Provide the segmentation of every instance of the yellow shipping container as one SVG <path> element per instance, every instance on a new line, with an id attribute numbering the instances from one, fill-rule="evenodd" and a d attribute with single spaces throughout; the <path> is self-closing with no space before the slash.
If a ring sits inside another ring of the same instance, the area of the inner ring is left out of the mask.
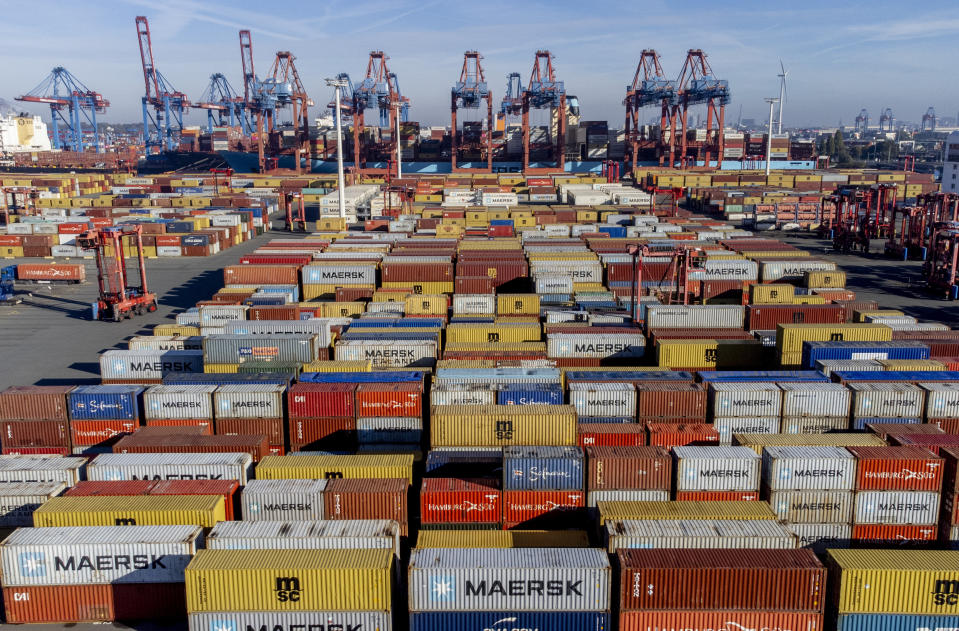
<path id="1" fill-rule="evenodd" d="M 224 497 L 216 495 L 165 495 L 161 496 L 72 496 L 51 498 L 33 513 L 34 527 L 138 525 L 197 525 L 211 529 L 217 522 L 226 520 Z"/>
<path id="2" fill-rule="evenodd" d="M 839 569 L 831 577 L 833 593 L 837 596 L 835 604 L 840 614 L 867 613 L 894 614 L 959 614 L 959 550 L 911 550 L 907 549 L 873 550 L 832 549 L 828 551 L 830 566 Z M 944 621 L 941 627 L 953 626 Z"/>
<path id="3" fill-rule="evenodd" d="M 808 271 L 804 273 L 804 287 L 810 288 L 831 289 L 840 289 L 845 287 L 846 281 L 846 274 L 842 271 L 835 270 L 833 271 Z"/>
<path id="4" fill-rule="evenodd" d="M 508 342 L 512 343 L 521 342 L 537 342 L 542 341 L 542 330 L 540 324 L 524 323 L 516 324 L 450 324 L 447 328 L 447 342 L 453 343 L 457 342 L 486 343 Z"/>
<path id="5" fill-rule="evenodd" d="M 577 530 L 422 530 L 418 534 L 416 548 L 455 548 L 462 549 L 485 548 L 581 548 L 590 547 L 587 532 Z"/>
<path id="6" fill-rule="evenodd" d="M 310 363 L 303 365 L 303 372 L 368 372 L 372 370 L 372 365 L 370 361 L 356 360 L 341 360 L 337 361 L 333 360 L 329 361 L 324 360 Z"/>
<path id="7" fill-rule="evenodd" d="M 405 454 L 359 454 L 353 455 L 281 456 L 266 456 L 256 466 L 256 479 L 317 479 L 340 478 L 352 479 L 361 478 L 403 478 L 412 482 L 413 455 Z"/>
<path id="8" fill-rule="evenodd" d="M 507 352 L 514 352 L 545 353 L 546 349 L 546 342 L 500 343 L 480 343 L 456 342 L 454 343 L 447 343 L 444 347 L 444 352 L 460 352 L 467 351 L 471 352 L 480 351 L 486 351 L 498 353 Z M 473 367 L 471 366 L 463 366 L 458 364 L 454 367 Z M 495 361 L 492 365 L 487 367 L 495 367 Z M 437 369 L 442 367 L 438 364 Z M 455 361 L 464 361 L 462 360 L 452 360 Z M 474 366 L 478 368 L 483 366 Z"/>
<path id="9" fill-rule="evenodd" d="M 391 606 L 391 589 L 393 552 L 387 549 L 273 550 L 198 550 L 184 572 L 188 612 L 250 611 L 389 611 Z"/>
<path id="10" fill-rule="evenodd" d="M 795 296 L 791 304 L 800 305 L 813 305 L 828 304 L 824 297 L 817 295 L 804 295 L 802 296 Z"/>
<path id="11" fill-rule="evenodd" d="M 596 211 L 592 211 L 578 210 L 576 213 L 576 219 L 577 223 L 593 223 L 598 221 L 598 214 Z"/>
<path id="12" fill-rule="evenodd" d="M 405 297 L 405 313 L 411 315 L 439 315 L 446 316 L 449 310 L 449 299 L 445 294 L 433 295 L 421 295 L 415 292 Z"/>
<path id="13" fill-rule="evenodd" d="M 733 446 L 747 446 L 761 455 L 764 447 L 771 446 L 831 446 L 840 447 L 863 446 L 887 446 L 886 442 L 877 435 L 868 433 L 828 433 L 824 434 L 733 434 L 732 441 Z"/>
<path id="14" fill-rule="evenodd" d="M 347 230 L 346 219 L 337 217 L 335 218 L 325 218 L 321 219 L 316 222 L 316 227 L 318 231 L 323 231 L 328 232 L 333 231 L 337 232 Z"/>
<path id="15" fill-rule="evenodd" d="M 303 284 L 303 289 L 302 300 L 311 300 L 325 296 L 335 297 L 336 288 L 359 288 L 375 290 L 375 285 L 369 284 Z"/>
<path id="16" fill-rule="evenodd" d="M 22 258 L 24 255 L 23 247 L 17 246 L 4 246 L 0 248 L 0 256 L 7 258 Z"/>
<path id="17" fill-rule="evenodd" d="M 892 337 L 892 328 L 879 324 L 857 323 L 859 324 L 781 324 L 777 325 L 777 353 L 781 356 L 786 353 L 801 353 L 803 341 L 890 341 Z"/>
<path id="18" fill-rule="evenodd" d="M 750 286 L 750 300 L 752 304 L 792 304 L 795 294 L 795 286 L 787 284 L 754 284 Z"/>
<path id="19" fill-rule="evenodd" d="M 441 224 L 436 226 L 436 232 L 437 236 L 458 236 L 464 231 L 463 227 L 454 225 L 446 224 Z"/>
<path id="20" fill-rule="evenodd" d="M 374 292 L 372 302 L 403 302 L 407 296 L 411 294 L 406 287 L 407 291 L 399 291 L 395 290 L 389 291 L 385 291 L 379 290 Z"/>
<path id="21" fill-rule="evenodd" d="M 665 368 L 702 368 L 731 369 L 755 367 L 768 361 L 770 352 L 757 340 L 671 339 L 659 341 L 656 346 L 657 366 Z"/>
<path id="22" fill-rule="evenodd" d="M 165 324 L 155 325 L 151 335 L 158 336 L 200 336 L 200 327 L 189 325 Z"/>
<path id="23" fill-rule="evenodd" d="M 479 405 L 448 405 L 432 407 L 430 439 L 433 447 L 450 446 L 494 446 L 517 445 L 522 446 L 539 445 L 572 446 L 577 444 L 577 415 L 574 407 L 567 405 L 525 405 L 521 406 Z"/>
<path id="24" fill-rule="evenodd" d="M 538 294 L 501 294 L 497 296 L 497 315 L 534 315 L 538 316 L 540 312 L 540 298 Z"/>
<path id="25" fill-rule="evenodd" d="M 240 364 L 230 363 L 204 363 L 203 370 L 204 373 L 216 374 L 237 373 Z"/>
<path id="26" fill-rule="evenodd" d="M 771 251 L 742 251 L 741 254 L 747 258 L 752 259 L 760 258 L 767 259 L 783 258 L 788 259 L 809 257 L 809 252 L 802 250 L 775 250 Z"/>
<path id="27" fill-rule="evenodd" d="M 865 322 L 865 317 L 888 317 L 905 316 L 904 312 L 897 310 L 887 309 L 885 310 L 855 310 L 853 313 L 853 321 L 859 323 Z"/>
<path id="28" fill-rule="evenodd" d="M 365 303 L 361 302 L 323 302 L 322 313 L 323 317 L 328 318 L 350 317 L 358 315 L 365 311 Z"/>
<path id="29" fill-rule="evenodd" d="M 608 520 L 621 520 L 625 519 L 644 520 L 773 520 L 778 519 L 767 502 L 751 501 L 598 501 L 597 505 L 601 526 Z"/>
<path id="30" fill-rule="evenodd" d="M 886 369 L 884 370 L 895 371 L 905 370 L 914 371 L 938 371 L 947 370 L 946 365 L 942 362 L 935 360 L 897 359 L 881 359 L 883 360 L 875 360 Z"/>

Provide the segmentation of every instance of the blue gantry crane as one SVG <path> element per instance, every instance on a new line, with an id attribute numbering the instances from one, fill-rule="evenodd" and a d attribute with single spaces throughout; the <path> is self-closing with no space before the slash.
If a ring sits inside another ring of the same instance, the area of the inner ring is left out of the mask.
<path id="1" fill-rule="evenodd" d="M 451 167 L 453 172 L 492 172 L 493 99 L 492 93 L 487 84 L 481 63 L 482 56 L 476 51 L 466 51 L 459 81 L 454 86 L 451 91 Z M 479 109 L 483 99 L 487 103 L 487 125 L 485 143 L 482 139 L 482 134 L 467 134 L 465 129 L 461 140 L 457 128 L 457 109 Z M 485 153 L 486 168 L 461 169 L 457 167 L 458 153 L 460 149 L 478 151 L 481 156 Z"/>
<path id="2" fill-rule="evenodd" d="M 214 126 L 240 126 L 245 134 L 250 136 L 253 132 L 253 125 L 243 97 L 237 94 L 225 76 L 219 72 L 210 76 L 210 83 L 194 107 L 206 110 L 208 133 L 212 134 Z"/>
<path id="3" fill-rule="evenodd" d="M 84 121 L 92 132 L 93 138 L 92 144 L 99 154 L 103 149 L 97 127 L 96 114 L 105 112 L 110 103 L 100 94 L 89 89 L 62 66 L 58 66 L 37 86 L 28 93 L 15 97 L 17 101 L 50 104 L 52 121 L 51 129 L 53 148 L 81 152 L 87 147 L 83 137 Z"/>
<path id="4" fill-rule="evenodd" d="M 643 49 L 632 84 L 628 86 L 624 103 L 626 107 L 625 134 L 626 162 L 632 162 L 633 169 L 637 165 L 640 145 L 652 145 L 662 159 L 665 136 L 661 131 L 666 129 L 670 114 L 670 109 L 676 102 L 676 93 L 675 82 L 667 78 L 662 69 L 658 53 L 652 49 Z M 640 135 L 639 109 L 650 106 L 660 106 L 660 132 L 657 138 L 648 138 Z"/>
<path id="5" fill-rule="evenodd" d="M 149 24 L 145 16 L 135 17 L 145 84 L 145 95 L 141 98 L 142 106 L 145 151 L 148 156 L 159 150 L 172 151 L 176 149 L 179 143 L 179 136 L 183 126 L 183 114 L 189 111 L 190 103 L 185 94 L 174 89 L 155 67 Z M 149 113 L 152 107 L 153 114 Z"/>
<path id="6" fill-rule="evenodd" d="M 372 157 L 389 161 L 400 141 L 396 132 L 397 116 L 401 122 L 408 117 L 409 99 L 400 95 L 398 82 L 395 74 L 390 72 L 387 64 L 388 56 L 382 51 L 370 51 L 365 77 L 361 82 L 352 86 L 351 114 L 353 122 L 353 135 L 354 167 L 358 173 L 381 173 L 385 170 L 365 167 L 367 160 Z M 379 110 L 379 119 L 382 127 L 390 127 L 392 140 L 388 143 L 382 142 L 376 133 L 372 138 L 365 133 L 365 110 L 374 108 Z M 389 165 L 385 171 L 391 171 Z"/>
<path id="7" fill-rule="evenodd" d="M 501 112 L 503 116 L 520 116 L 522 113 L 523 95 L 524 91 L 520 73 L 514 72 L 508 75 L 508 81 L 506 91 L 501 103 Z"/>
<path id="8" fill-rule="evenodd" d="M 526 89 L 522 94 L 523 138 L 523 172 L 536 171 L 530 169 L 530 136 L 529 113 L 531 109 L 547 109 L 557 113 L 557 132 L 552 149 L 555 166 L 548 170 L 563 170 L 565 162 L 564 158 L 566 123 L 566 93 L 564 83 L 557 80 L 552 62 L 553 57 L 549 50 L 538 50 L 535 55 L 531 77 Z"/>
<path id="9" fill-rule="evenodd" d="M 688 129 L 687 124 L 688 106 L 692 104 L 705 103 L 707 107 L 706 140 L 703 146 L 704 165 L 709 166 L 712 149 L 716 149 L 718 162 L 722 161 L 724 147 L 723 134 L 725 106 L 729 103 L 730 95 L 728 81 L 716 78 L 706 58 L 706 54 L 701 49 L 689 49 L 679 78 L 676 83 L 677 101 L 673 106 L 670 124 L 669 151 L 669 166 L 673 166 L 676 158 L 676 134 L 677 118 L 681 116 L 681 126 L 682 130 L 678 157 L 681 166 L 685 168 L 687 151 Z M 712 137 L 712 126 L 714 115 L 718 120 L 718 131 L 715 142 Z"/>

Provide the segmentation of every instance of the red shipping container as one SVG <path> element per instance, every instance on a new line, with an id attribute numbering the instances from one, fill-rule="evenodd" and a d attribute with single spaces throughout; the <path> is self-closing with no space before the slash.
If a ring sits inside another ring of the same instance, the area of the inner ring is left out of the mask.
<path id="1" fill-rule="evenodd" d="M 23 256 L 29 258 L 42 258 L 51 256 L 51 248 L 48 246 L 39 247 L 23 246 Z"/>
<path id="2" fill-rule="evenodd" d="M 186 616 L 186 595 L 182 583 L 151 584 L 135 583 L 40 586 L 9 587 L 2 589 L 7 623 L 56 623 L 109 622 L 117 620 L 129 620 L 178 619 Z"/>
<path id="3" fill-rule="evenodd" d="M 688 445 L 699 446 L 714 446 L 719 445 L 719 433 L 713 426 L 705 424 L 665 423 L 648 423 L 647 427 L 649 432 L 649 445 L 659 445 L 669 448 L 676 446 L 684 446 Z"/>
<path id="4" fill-rule="evenodd" d="M 138 421 L 132 420 L 71 420 L 70 425 L 71 438 L 73 446 L 91 446 L 101 444 L 107 444 L 123 436 L 135 432 L 138 426 Z"/>
<path id="5" fill-rule="evenodd" d="M 423 383 L 363 383 L 356 386 L 356 417 L 422 417 Z"/>
<path id="6" fill-rule="evenodd" d="M 224 285 L 285 284 L 299 284 L 299 267 L 294 265 L 233 265 L 224 268 Z"/>
<path id="7" fill-rule="evenodd" d="M 323 494 L 324 504 L 324 518 L 332 520 L 363 519 L 387 519 L 399 522 L 402 536 L 409 536 L 409 515 L 408 511 L 409 499 L 409 483 L 407 479 L 394 478 L 368 479 L 357 478 L 353 479 L 330 479 Z"/>
<path id="8" fill-rule="evenodd" d="M 578 443 L 581 447 L 598 446 L 642 446 L 646 444 L 646 430 L 644 425 L 639 423 L 581 423 L 577 424 Z"/>
<path id="9" fill-rule="evenodd" d="M 292 451 L 309 450 L 315 450 L 319 448 L 334 449 L 353 448 L 357 442 L 356 422 L 354 418 L 342 417 L 321 417 L 319 418 L 290 418 L 288 427 L 289 443 Z"/>
<path id="10" fill-rule="evenodd" d="M 587 478 L 586 482 L 588 490 L 607 490 L 639 489 L 670 490 L 672 483 L 672 457 L 665 448 L 658 446 L 622 447 L 613 446 L 595 446 L 586 448 L 587 466 Z"/>
<path id="11" fill-rule="evenodd" d="M 499 480 L 478 479 L 466 480 L 451 478 L 430 478 L 423 480 L 420 495 L 420 515 L 423 524 L 475 523 L 498 524 L 502 522 L 502 509 L 503 493 L 500 488 Z"/>
<path id="12" fill-rule="evenodd" d="M 865 524 L 854 524 L 852 531 L 852 540 L 856 541 L 859 546 L 881 546 L 893 543 L 897 546 L 931 544 L 937 540 L 937 526 L 928 525 Z"/>
<path id="13" fill-rule="evenodd" d="M 951 527 L 959 523 L 959 448 L 943 448 L 939 453 L 945 460 L 944 483 L 941 495 L 940 518 L 940 525 L 943 540 L 949 540 Z"/>
<path id="14" fill-rule="evenodd" d="M 285 305 L 284 306 L 252 307 L 247 312 L 248 320 L 254 320 L 258 321 L 265 320 L 300 320 L 300 311 L 296 305 Z"/>
<path id="15" fill-rule="evenodd" d="M 263 434 L 245 435 L 191 435 L 187 434 L 153 435 L 135 434 L 122 438 L 112 446 L 113 453 L 249 453 L 255 463 L 269 455 L 267 436 Z"/>
<path id="16" fill-rule="evenodd" d="M 585 515 L 585 493 L 577 491 L 507 490 L 503 492 L 503 528 L 520 528 L 543 529 L 578 526 Z"/>
<path id="17" fill-rule="evenodd" d="M 391 262 L 382 264 L 381 269 L 381 277 L 383 282 L 414 282 L 418 283 L 452 281 L 454 276 L 453 271 L 453 264 L 449 262 L 407 262 L 397 263 Z"/>
<path id="18" fill-rule="evenodd" d="M 151 489 L 155 487 L 157 480 L 117 480 L 115 481 L 80 481 L 64 492 L 64 496 L 125 496 L 148 495 Z"/>
<path id="19" fill-rule="evenodd" d="M 899 423 L 867 423 L 866 428 L 884 439 L 891 435 L 926 434 L 941 434 L 945 433 L 938 423 L 933 422 L 917 424 L 911 423 L 907 424 Z"/>
<path id="20" fill-rule="evenodd" d="M 213 435 L 213 426 L 211 421 L 207 419 L 152 419 L 145 421 L 147 427 L 181 427 L 198 428 L 206 435 Z"/>
<path id="21" fill-rule="evenodd" d="M 355 396 L 356 384 L 334 383 L 296 383 L 287 392 L 288 411 L 290 419 L 301 418 L 334 417 L 355 418 Z"/>
<path id="22" fill-rule="evenodd" d="M 891 435 L 889 439 L 892 444 L 906 446 L 916 446 L 923 447 L 938 455 L 942 449 L 947 447 L 954 448 L 959 447 L 959 434 L 923 434 Z"/>
<path id="23" fill-rule="evenodd" d="M 525 260 L 474 260 L 465 262 L 461 259 L 456 266 L 456 276 L 470 277 L 481 276 L 486 276 L 492 279 L 494 286 L 498 287 L 514 280 L 528 277 L 528 266 Z"/>
<path id="24" fill-rule="evenodd" d="M 373 299 L 372 298 L 374 289 L 337 287 L 335 294 L 335 301 L 340 302 L 353 302 Z"/>
<path id="25" fill-rule="evenodd" d="M 58 234 L 81 234 L 90 229 L 90 224 L 87 222 L 67 222 L 58 224 Z"/>
<path id="26" fill-rule="evenodd" d="M 223 435 L 264 434 L 267 438 L 267 442 L 272 445 L 284 445 L 283 418 L 237 418 L 233 419 L 227 418 L 218 419 L 214 420 L 214 434 Z"/>
<path id="27" fill-rule="evenodd" d="M 811 549 L 619 549 L 617 553 L 621 578 L 620 604 L 622 611 L 647 610 L 782 610 L 822 613 L 827 598 L 826 571 Z"/>
<path id="28" fill-rule="evenodd" d="M 11 420 L 67 420 L 67 403 L 66 396 L 72 390 L 72 386 L 13 386 L 0 393 L 0 419 Z"/>
<path id="29" fill-rule="evenodd" d="M 17 235 L 0 235 L 0 247 L 20 247 L 22 244 L 22 237 Z"/>
<path id="30" fill-rule="evenodd" d="M 700 631 L 715 630 L 719 631 L 746 630 L 785 631 L 824 631 L 824 618 L 822 614 L 787 612 L 717 611 L 630 611 L 619 614 L 618 631 L 664 631 L 669 630 Z"/>
<path id="31" fill-rule="evenodd" d="M 4 446 L 0 452 L 3 455 L 53 455 L 66 456 L 71 454 L 70 448 L 66 447 L 16 447 Z"/>
<path id="32" fill-rule="evenodd" d="M 638 397 L 637 402 L 637 408 L 638 418 L 642 421 L 655 421 L 659 419 L 683 419 L 691 422 L 700 421 L 705 421 L 707 413 L 707 393 L 704 387 L 700 384 L 677 382 L 640 383 L 636 387 Z"/>
<path id="33" fill-rule="evenodd" d="M 846 322 L 846 310 L 843 306 L 835 304 L 825 305 L 747 305 L 746 310 L 746 329 L 751 330 L 775 330 L 778 324 L 837 324 Z"/>
<path id="34" fill-rule="evenodd" d="M 1 421 L 2 434 L 0 440 L 4 446 L 15 447 L 70 447 L 70 432 L 68 422 L 64 420 L 21 420 L 17 421 Z"/>
<path id="35" fill-rule="evenodd" d="M 856 490 L 897 490 L 920 491 L 941 491 L 945 465 L 944 459 L 921 447 L 907 446 L 874 447 L 870 446 L 856 446 L 847 448 L 857 459 L 857 471 Z"/>
<path id="36" fill-rule="evenodd" d="M 181 236 L 170 234 L 171 235 L 164 234 L 155 236 L 155 242 L 157 247 L 181 247 Z"/>
<path id="37" fill-rule="evenodd" d="M 494 283 L 492 278 L 488 276 L 458 276 L 455 279 L 455 294 L 490 294 L 495 292 Z"/>
<path id="38" fill-rule="evenodd" d="M 756 501 L 760 499 L 758 492 L 728 491 L 676 491 L 676 501 Z"/>
<path id="39" fill-rule="evenodd" d="M 307 254 L 252 254 L 242 256 L 239 261 L 240 264 L 263 265 L 294 265 L 301 266 L 309 264 L 313 259 L 311 255 Z"/>

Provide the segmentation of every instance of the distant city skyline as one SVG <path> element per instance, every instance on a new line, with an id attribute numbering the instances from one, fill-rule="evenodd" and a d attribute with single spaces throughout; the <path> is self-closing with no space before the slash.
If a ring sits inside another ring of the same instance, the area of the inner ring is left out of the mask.
<path id="1" fill-rule="evenodd" d="M 578 96 L 583 120 L 607 120 L 614 129 L 623 125 L 625 86 L 631 82 L 642 48 L 658 50 L 666 76 L 677 78 L 689 47 L 704 50 L 717 78 L 728 79 L 733 101 L 726 107 L 726 125 L 734 125 L 739 115 L 765 122 L 768 109 L 762 98 L 779 94 L 779 58 L 789 70 L 783 127 L 836 126 L 840 120 L 850 129 L 860 109 L 866 108 L 875 126 L 883 109 L 891 107 L 897 120 L 919 121 L 930 105 L 940 117 L 955 119 L 959 106 L 959 83 L 952 78 L 947 65 L 959 50 L 959 24 L 954 3 L 936 1 L 913 5 L 888 1 L 841 3 L 812 0 L 788 9 L 748 0 L 725 7 L 696 0 L 677 4 L 656 0 L 640 3 L 600 2 L 585 4 L 565 0 L 516 3 L 494 0 L 481 5 L 430 1 L 287 2 L 270 7 L 248 0 L 168 0 L 162 4 L 144 0 L 106 0 L 99 2 L 39 1 L 30 4 L 6 2 L 6 20 L 0 22 L 0 50 L 5 61 L 0 95 L 18 111 L 34 112 L 49 120 L 49 107 L 13 101 L 36 86 L 56 66 L 61 65 L 112 102 L 101 122 L 138 123 L 144 84 L 133 19 L 139 14 L 149 17 L 157 68 L 175 88 L 197 101 L 215 71 L 225 74 L 234 88 L 242 92 L 237 30 L 251 29 L 257 74 L 265 76 L 277 50 L 291 50 L 308 93 L 316 104 L 310 117 L 321 116 L 332 94 L 323 79 L 346 71 L 356 83 L 364 76 L 369 50 L 384 50 L 405 96 L 411 99 L 410 119 L 425 125 L 449 125 L 449 90 L 459 76 L 464 49 L 479 50 L 496 106 L 504 94 L 508 72 L 520 72 L 526 84 L 537 48 L 552 51 L 558 79 L 565 81 L 567 93 Z M 206 113 L 192 109 L 183 124 L 205 124 Z M 658 111 L 651 107 L 640 113 L 644 122 L 658 121 Z M 532 124 L 547 124 L 546 113 L 533 113 Z M 459 120 L 479 120 L 478 113 L 460 111 Z"/>

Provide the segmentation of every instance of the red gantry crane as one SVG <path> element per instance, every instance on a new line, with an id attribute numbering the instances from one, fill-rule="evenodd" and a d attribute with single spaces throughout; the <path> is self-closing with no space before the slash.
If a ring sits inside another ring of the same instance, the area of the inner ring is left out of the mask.
<path id="1" fill-rule="evenodd" d="M 665 160 L 664 143 L 666 137 L 664 132 L 670 119 L 670 107 L 675 104 L 675 82 L 666 78 L 661 66 L 659 54 L 654 49 L 646 49 L 641 52 L 641 56 L 631 85 L 627 87 L 627 92 L 624 101 L 626 108 L 625 133 L 625 162 L 632 162 L 632 169 L 637 168 L 638 156 L 641 148 L 652 147 L 656 149 L 661 166 Z M 649 106 L 659 106 L 661 111 L 660 120 L 660 132 L 657 138 L 651 139 L 640 133 L 639 109 Z"/>
<path id="2" fill-rule="evenodd" d="M 398 118 L 409 106 L 409 99 L 400 95 L 395 74 L 390 72 L 387 63 L 389 57 L 382 51 L 370 51 L 365 78 L 354 87 L 351 108 L 353 124 L 354 172 L 370 174 L 374 173 L 383 174 L 392 173 L 392 158 L 395 154 L 397 145 L 400 140 L 397 131 Z M 383 143 L 379 128 L 371 129 L 369 135 L 365 126 L 365 111 L 375 109 L 379 111 L 381 124 L 389 124 L 391 140 Z M 389 162 L 386 168 L 366 167 L 367 160 L 383 160 Z"/>
<path id="3" fill-rule="evenodd" d="M 179 135 L 182 130 L 184 113 L 188 112 L 191 104 L 185 94 L 174 89 L 155 67 L 150 30 L 147 18 L 143 16 L 137 16 L 135 20 L 138 36 L 145 86 L 145 95 L 141 98 L 143 120 L 145 152 L 148 156 L 158 150 L 174 151 L 179 144 Z M 151 107 L 155 114 L 149 115 Z"/>
<path id="4" fill-rule="evenodd" d="M 707 107 L 706 135 L 702 147 L 702 156 L 705 166 L 709 166 L 713 150 L 721 163 L 724 148 L 723 135 L 725 107 L 730 97 L 728 81 L 715 78 L 705 53 L 699 49 L 689 49 L 680 76 L 676 83 L 677 103 L 673 105 L 670 125 L 668 166 L 673 166 L 676 160 L 677 126 L 677 117 L 681 124 L 681 133 L 678 158 L 681 168 L 685 168 L 687 159 L 688 139 L 688 109 L 690 104 L 705 103 Z M 717 118 L 718 129 L 714 138 L 712 128 L 714 116 Z"/>
<path id="5" fill-rule="evenodd" d="M 565 169 L 566 93 L 563 81 L 557 81 L 552 61 L 554 56 L 547 50 L 538 50 L 535 55 L 531 77 L 522 97 L 523 173 L 541 173 Z M 555 167 L 539 168 L 530 168 L 531 133 L 529 115 L 531 109 L 546 109 L 556 113 L 557 123 L 557 134 L 552 143 L 535 143 L 550 147 Z"/>
<path id="6" fill-rule="evenodd" d="M 492 173 L 493 98 L 492 93 L 487 84 L 481 63 L 482 56 L 476 51 L 466 51 L 459 80 L 451 90 L 451 168 L 453 172 L 463 172 Z M 485 99 L 487 107 L 485 132 L 481 121 L 470 124 L 465 123 L 461 137 L 457 128 L 457 109 L 478 110 Z M 479 156 L 479 160 L 471 158 L 471 162 L 486 162 L 486 166 L 466 168 L 457 166 L 460 150 Z"/>

